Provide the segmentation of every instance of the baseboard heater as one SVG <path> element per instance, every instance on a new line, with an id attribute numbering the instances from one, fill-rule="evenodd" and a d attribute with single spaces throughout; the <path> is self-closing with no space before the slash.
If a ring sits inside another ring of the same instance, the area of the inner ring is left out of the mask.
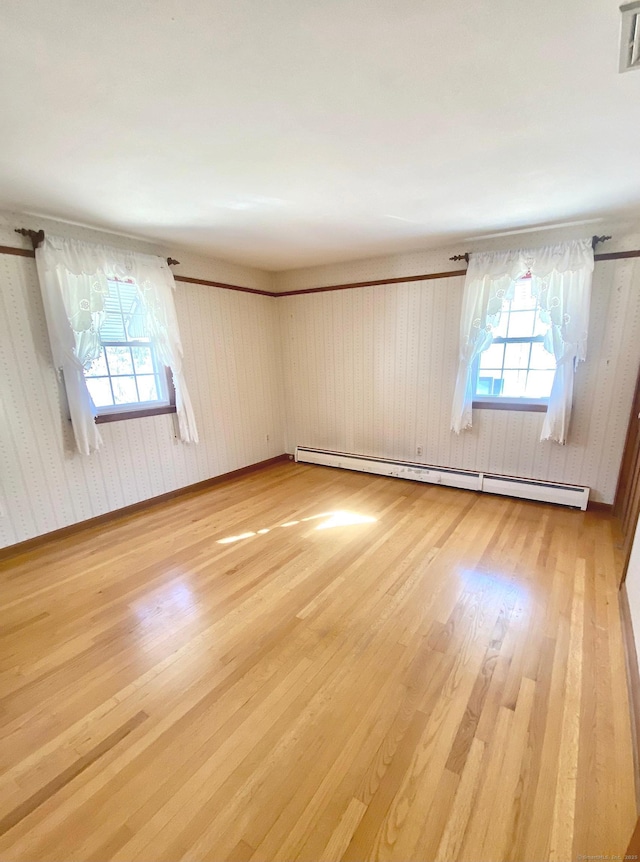
<path id="1" fill-rule="evenodd" d="M 451 487 L 509 496 L 543 502 L 548 502 L 586 510 L 589 496 L 589 488 L 500 475 L 433 466 L 421 464 L 298 446 L 295 453 L 295 461 L 352 470 L 422 482 L 445 485 Z"/>

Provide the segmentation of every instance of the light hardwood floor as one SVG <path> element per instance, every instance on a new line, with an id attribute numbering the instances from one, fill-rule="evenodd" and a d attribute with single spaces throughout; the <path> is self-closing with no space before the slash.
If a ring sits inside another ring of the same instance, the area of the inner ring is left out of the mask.
<path id="1" fill-rule="evenodd" d="M 98 529 L 67 538 L 2 565 L 0 860 L 367 860 L 570 860 L 580 855 L 623 854 L 635 823 L 632 753 L 611 521 L 602 515 L 323 468 L 285 463 Z"/>

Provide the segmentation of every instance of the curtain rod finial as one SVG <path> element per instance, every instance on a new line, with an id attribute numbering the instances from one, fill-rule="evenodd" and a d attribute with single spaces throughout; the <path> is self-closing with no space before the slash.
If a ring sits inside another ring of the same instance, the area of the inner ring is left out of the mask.
<path id="1" fill-rule="evenodd" d="M 599 236 L 594 235 L 592 238 L 592 247 L 594 250 L 598 243 L 606 242 L 612 238 L 612 236 L 603 235 Z"/>
<path id="2" fill-rule="evenodd" d="M 469 261 L 469 253 L 463 253 L 465 254 L 461 254 L 455 255 L 449 258 L 449 260 L 454 261 L 458 261 L 465 260 L 468 265 Z"/>
<path id="3" fill-rule="evenodd" d="M 169 266 L 175 265 L 179 265 L 179 261 L 170 257 L 167 257 L 166 261 Z"/>
<path id="4" fill-rule="evenodd" d="M 35 231 L 30 229 L 21 228 L 19 229 L 15 229 L 15 232 L 30 238 L 33 246 L 34 250 L 38 248 L 40 244 L 44 241 L 45 237 L 44 230 Z"/>

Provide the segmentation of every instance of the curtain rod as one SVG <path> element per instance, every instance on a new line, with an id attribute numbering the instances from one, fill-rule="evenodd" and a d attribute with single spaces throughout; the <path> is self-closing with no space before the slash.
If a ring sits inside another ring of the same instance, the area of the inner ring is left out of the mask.
<path id="1" fill-rule="evenodd" d="M 15 229 L 15 232 L 23 236 L 27 237 L 31 240 L 34 251 L 41 245 L 45 238 L 45 233 L 43 229 L 36 231 L 31 229 L 21 228 L 19 229 Z M 179 261 L 171 257 L 167 257 L 166 261 L 169 266 L 179 265 Z"/>
<path id="2" fill-rule="evenodd" d="M 594 251 L 598 243 L 602 243 L 609 240 L 613 237 L 605 235 L 600 236 L 593 235 L 592 240 L 592 247 Z M 470 253 L 467 253 L 455 255 L 449 258 L 449 260 L 454 261 L 460 261 L 464 260 L 469 264 L 469 259 Z"/>
<path id="3" fill-rule="evenodd" d="M 14 231 L 24 236 L 30 238 L 34 250 L 38 248 L 45 238 L 45 234 L 44 230 L 37 231 L 30 229 L 21 228 Z M 603 235 L 599 236 L 595 235 L 592 238 L 592 247 L 594 251 L 598 243 L 602 243 L 610 240 L 612 236 Z M 454 261 L 460 261 L 465 260 L 468 265 L 470 253 L 466 252 L 467 253 L 450 256 L 449 260 Z M 166 261 L 169 266 L 179 265 L 179 261 L 171 257 L 167 257 Z"/>
<path id="4" fill-rule="evenodd" d="M 411 276 L 386 278 L 355 283 L 341 284 L 279 292 L 262 290 L 226 283 L 195 278 L 179 275 L 174 276 L 176 282 L 183 282 L 256 294 L 277 298 L 314 293 L 372 286 L 378 286 L 462 276 L 466 275 L 466 269 L 453 271 L 423 274 Z M 595 262 L 640 258 L 640 249 L 620 251 L 593 255 Z M 0 254 L 5 254 L 33 258 L 36 252 L 22 248 L 0 245 Z"/>

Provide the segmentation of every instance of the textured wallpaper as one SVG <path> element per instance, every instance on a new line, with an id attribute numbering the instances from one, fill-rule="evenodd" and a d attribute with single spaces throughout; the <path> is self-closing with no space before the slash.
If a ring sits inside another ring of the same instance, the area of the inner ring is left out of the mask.
<path id="1" fill-rule="evenodd" d="M 596 263 L 591 315 L 588 360 L 578 369 L 570 443 L 564 447 L 539 440 L 543 417 L 540 413 L 474 410 L 474 428 L 458 437 L 450 431 L 450 411 L 457 367 L 459 319 L 464 277 L 279 298 L 285 380 L 287 449 L 300 445 L 484 471 L 591 486 L 593 499 L 611 503 L 614 493 L 640 355 L 640 258 Z M 386 258 L 354 264 L 281 274 L 280 289 L 380 278 L 391 272 Z M 417 254 L 412 257 L 413 272 L 430 271 Z M 408 266 L 404 259 L 396 262 L 396 271 Z M 626 242 L 638 242 L 633 235 Z"/>
<path id="2" fill-rule="evenodd" d="M 280 293 L 292 290 L 306 289 L 335 284 L 356 282 L 466 269 L 466 262 L 450 261 L 451 256 L 466 252 L 500 250 L 526 247 L 531 248 L 594 235 L 610 234 L 612 239 L 596 247 L 599 252 L 612 252 L 640 248 L 640 223 L 628 219 L 612 221 L 595 220 L 591 223 L 561 227 L 513 232 L 496 236 L 477 239 L 463 238 L 453 245 L 418 249 L 396 254 L 278 272 L 272 274 L 273 284 L 272 290 Z"/>
<path id="3" fill-rule="evenodd" d="M 74 451 L 70 425 L 63 417 L 57 378 L 52 365 L 34 259 L 0 255 L 0 546 L 8 545 L 282 453 L 284 449 L 276 299 L 189 284 L 177 284 L 176 302 L 184 349 L 186 374 L 200 433 L 200 444 L 183 444 L 175 438 L 174 416 L 166 415 L 105 424 L 100 427 L 105 444 L 101 451 L 85 458 Z M 271 275 L 253 270 L 178 256 L 185 274 L 268 289 Z M 123 244 L 127 240 L 55 224 L 52 229 L 88 239 Z M 23 242 L 12 231 L 26 219 L 6 217 L 4 231 L 0 230 L 0 244 L 15 245 Z M 157 252 L 148 244 L 130 242 L 131 247 Z M 50 226 L 41 219 L 31 219 L 30 227 Z"/>
<path id="4" fill-rule="evenodd" d="M 74 452 L 70 425 L 64 418 L 58 382 L 51 362 L 34 260 L 0 254 L 0 548 L 282 453 L 298 444 L 591 486 L 594 500 L 612 502 L 640 355 L 640 259 L 621 260 L 596 264 L 588 361 L 578 369 L 571 444 L 538 443 L 542 414 L 483 410 L 474 412 L 474 429 L 457 438 L 448 428 L 457 363 L 458 333 L 463 277 L 275 299 L 179 282 L 176 301 L 185 352 L 185 366 L 202 442 L 196 446 L 176 441 L 173 415 L 102 424 L 105 449 L 87 458 Z M 433 250 L 275 274 L 186 254 L 177 250 L 34 217 L 0 214 L 0 244 L 28 246 L 12 229 L 21 225 L 179 258 L 177 273 L 267 290 L 284 290 L 450 269 L 449 254 L 465 248 Z M 640 235 L 619 231 L 606 251 L 640 247 Z M 540 244 L 553 239 L 547 233 L 512 240 L 512 245 Z"/>

